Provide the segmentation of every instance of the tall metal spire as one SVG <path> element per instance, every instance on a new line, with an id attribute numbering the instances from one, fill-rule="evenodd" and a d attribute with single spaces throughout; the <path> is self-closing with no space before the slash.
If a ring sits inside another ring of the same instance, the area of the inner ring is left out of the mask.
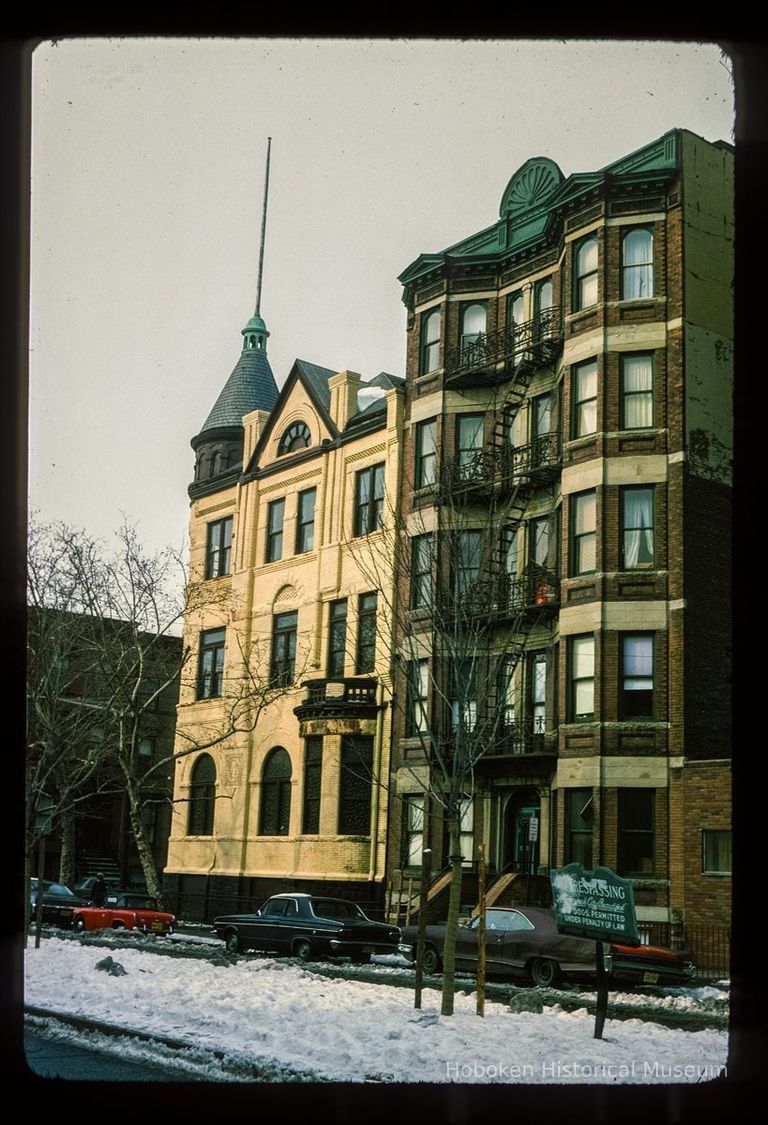
<path id="1" fill-rule="evenodd" d="M 259 258 L 255 316 L 260 316 L 263 269 L 264 250 L 268 195 L 271 145 L 271 137 L 268 137 L 263 204 Z"/>

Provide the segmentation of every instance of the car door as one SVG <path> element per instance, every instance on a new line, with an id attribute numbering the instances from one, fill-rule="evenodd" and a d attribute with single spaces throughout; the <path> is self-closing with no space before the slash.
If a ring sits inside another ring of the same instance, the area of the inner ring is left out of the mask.
<path id="1" fill-rule="evenodd" d="M 286 912 L 286 900 L 277 898 L 268 901 L 262 909 L 261 913 L 246 930 L 249 943 L 255 948 L 267 950 L 277 950 L 281 948 L 284 931 L 281 927 L 281 921 L 284 917 Z"/>
<path id="2" fill-rule="evenodd" d="M 507 975 L 525 975 L 526 965 L 531 955 L 531 941 L 535 933 L 535 925 L 522 913 L 514 908 L 488 912 L 497 915 L 496 923 L 499 941 L 495 949 L 497 970 Z"/>
<path id="3" fill-rule="evenodd" d="M 460 925 L 456 930 L 455 960 L 457 969 L 467 971 L 474 971 L 477 965 L 478 949 L 479 918 L 473 918 L 468 925 Z"/>

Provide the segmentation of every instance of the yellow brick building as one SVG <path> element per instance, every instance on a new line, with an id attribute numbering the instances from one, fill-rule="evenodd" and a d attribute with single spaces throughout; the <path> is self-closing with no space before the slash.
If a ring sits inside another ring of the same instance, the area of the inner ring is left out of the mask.
<path id="1" fill-rule="evenodd" d="M 177 753 L 192 750 L 177 759 L 174 816 L 164 880 L 166 895 L 188 917 L 207 917 L 233 909 L 254 909 L 273 892 L 289 890 L 335 892 L 374 909 L 383 902 L 390 751 L 389 613 L 395 576 L 387 554 L 396 513 L 402 409 L 402 380 L 383 373 L 365 384 L 356 372 L 337 372 L 297 359 L 279 394 L 266 354 L 267 329 L 258 315 L 246 325 L 241 356 L 200 433 L 191 441 L 198 457 L 190 493 L 190 603 L 183 637 L 192 655 L 180 694 Z"/>

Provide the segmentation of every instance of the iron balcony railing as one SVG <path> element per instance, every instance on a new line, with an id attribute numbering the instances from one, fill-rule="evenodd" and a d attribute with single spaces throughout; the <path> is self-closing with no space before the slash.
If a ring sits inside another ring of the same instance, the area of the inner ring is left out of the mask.
<path id="1" fill-rule="evenodd" d="M 560 586 L 556 571 L 532 562 L 522 575 L 496 574 L 489 577 L 472 580 L 459 573 L 454 584 L 454 588 L 442 598 L 442 609 L 446 614 L 473 617 L 490 615 L 505 619 L 523 613 L 556 608 L 559 604 Z"/>
<path id="2" fill-rule="evenodd" d="M 354 716 L 364 716 L 376 711 L 377 705 L 377 680 L 373 678 L 358 678 L 330 677 L 304 681 L 303 686 L 307 695 L 293 711 L 300 719 L 325 715 Z"/>
<path id="3" fill-rule="evenodd" d="M 556 474 L 560 467 L 562 454 L 560 436 L 556 433 L 538 435 L 529 444 L 518 446 L 503 444 L 488 445 L 477 450 L 465 451 L 458 457 L 445 463 L 442 484 L 444 494 L 457 493 L 503 485 L 510 487 L 519 481 L 529 479 L 535 484 Z"/>
<path id="4" fill-rule="evenodd" d="M 474 760 L 485 757 L 556 754 L 555 733 L 545 730 L 545 716 L 531 716 L 520 722 L 509 721 L 504 710 L 489 713 L 487 718 L 464 730 L 461 735 L 466 755 Z M 453 731 L 450 736 L 438 738 L 431 756 L 432 760 L 450 761 L 455 756 L 457 735 Z"/>
<path id="5" fill-rule="evenodd" d="M 539 365 L 548 362 L 557 351 L 562 343 L 562 331 L 559 310 L 549 309 L 543 311 L 527 322 L 508 326 L 491 333 L 481 333 L 471 342 L 463 342 L 447 352 L 444 366 L 445 376 L 451 378 L 476 372 L 485 372 L 502 366 L 502 373 L 509 374 L 523 364 Z"/>

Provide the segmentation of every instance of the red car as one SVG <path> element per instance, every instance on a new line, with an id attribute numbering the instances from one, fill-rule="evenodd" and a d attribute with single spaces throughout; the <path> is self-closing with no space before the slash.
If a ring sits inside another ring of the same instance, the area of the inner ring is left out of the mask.
<path id="1" fill-rule="evenodd" d="M 90 906 L 74 909 L 72 926 L 76 932 L 82 932 L 108 928 L 115 930 L 137 930 L 144 933 L 172 934 L 175 921 L 174 915 L 160 911 L 155 900 L 143 894 L 125 892 L 109 894 L 102 907 Z"/>

